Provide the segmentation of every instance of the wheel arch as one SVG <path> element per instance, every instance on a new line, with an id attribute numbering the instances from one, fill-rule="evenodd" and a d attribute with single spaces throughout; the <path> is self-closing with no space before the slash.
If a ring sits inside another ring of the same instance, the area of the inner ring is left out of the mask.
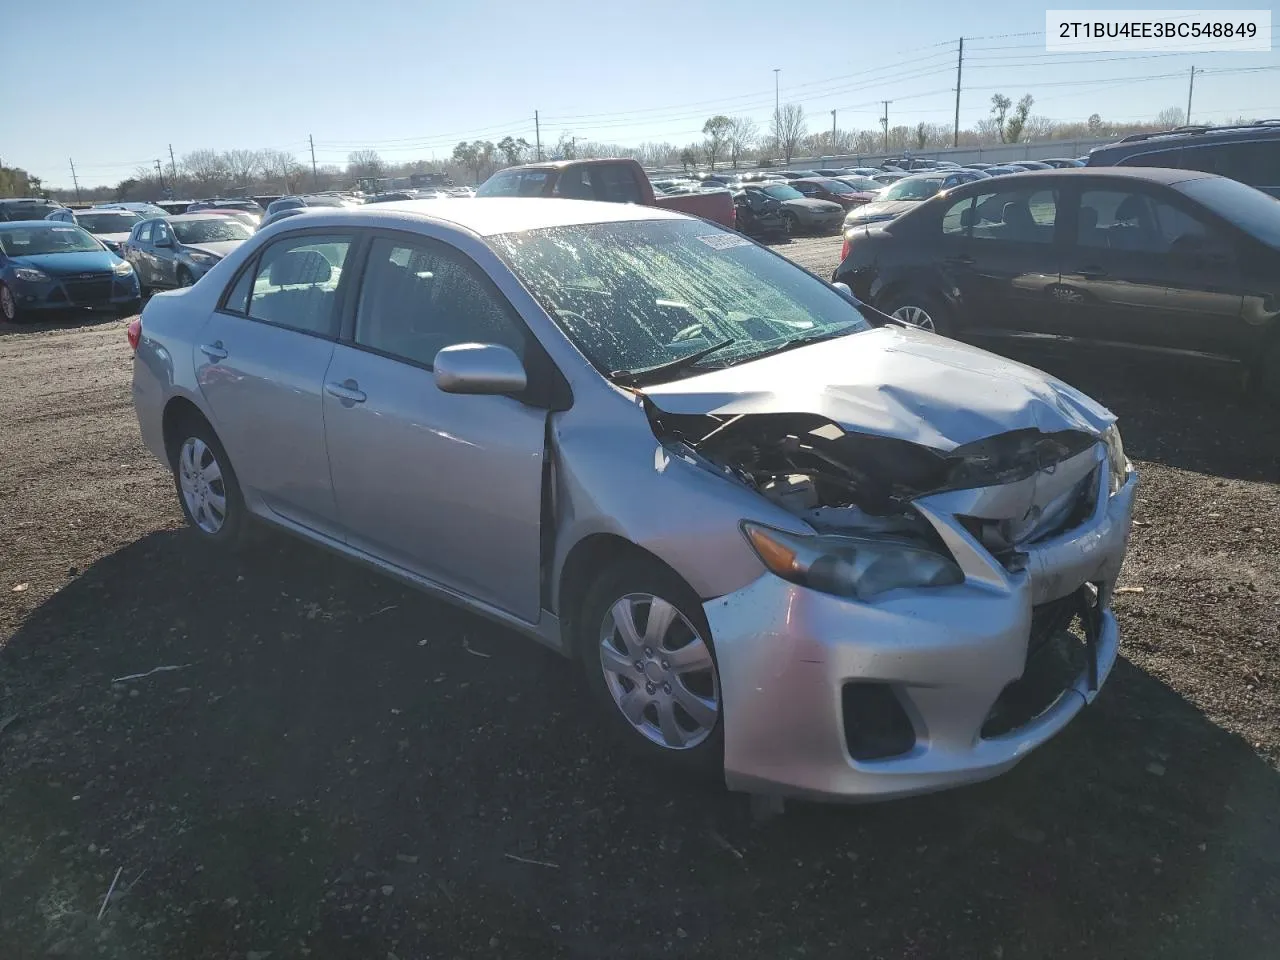
<path id="1" fill-rule="evenodd" d="M 175 395 L 167 401 L 162 414 L 162 434 L 165 450 L 171 466 L 176 454 L 176 446 L 180 439 L 178 432 L 183 425 L 194 422 L 206 425 L 216 434 L 217 432 L 208 418 L 196 403 L 182 395 Z"/>

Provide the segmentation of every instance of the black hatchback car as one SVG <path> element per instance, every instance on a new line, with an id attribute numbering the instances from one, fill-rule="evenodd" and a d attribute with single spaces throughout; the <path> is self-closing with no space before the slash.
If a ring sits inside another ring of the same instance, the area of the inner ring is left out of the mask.
<path id="1" fill-rule="evenodd" d="M 738 191 L 733 195 L 737 230 L 745 235 L 757 238 L 783 238 L 790 235 L 792 219 L 783 215 L 783 207 L 780 202 L 759 191 Z"/>
<path id="2" fill-rule="evenodd" d="M 1228 178 L 1170 169 L 1087 167 L 1020 173 L 968 184 L 934 197 L 888 224 L 847 229 L 842 260 L 832 279 L 847 284 L 858 298 L 900 321 L 990 346 L 996 338 L 1067 338 L 1135 349 L 1189 353 L 1240 363 L 1272 400 L 1280 400 L 1280 201 Z"/>

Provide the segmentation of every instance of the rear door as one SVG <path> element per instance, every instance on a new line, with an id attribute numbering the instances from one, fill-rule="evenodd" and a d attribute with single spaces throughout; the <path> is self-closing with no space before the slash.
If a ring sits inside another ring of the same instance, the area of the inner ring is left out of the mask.
<path id="1" fill-rule="evenodd" d="M 138 273 L 140 282 L 143 286 L 152 287 L 156 285 L 152 244 L 155 220 L 149 220 L 135 226 L 129 244 L 129 259 Z"/>
<path id="2" fill-rule="evenodd" d="M 339 305 L 351 280 L 347 267 L 356 238 L 352 232 L 325 230 L 289 234 L 278 238 L 242 269 L 199 334 L 194 355 L 198 381 L 246 495 L 258 498 L 276 516 L 335 539 L 341 537 L 332 490 L 323 420 L 322 387 L 338 333 Z"/>
<path id="3" fill-rule="evenodd" d="M 163 220 L 156 220 L 153 227 L 150 251 L 153 283 L 157 286 L 168 287 L 177 287 L 177 241 L 171 226 Z"/>
<path id="4" fill-rule="evenodd" d="M 1007 183 L 983 189 L 952 205 L 944 216 L 943 232 L 950 238 L 944 257 L 949 276 L 953 277 L 965 305 L 968 332 L 977 335 L 1005 335 L 1022 332 L 1056 333 L 1059 319 L 1054 291 L 1058 284 L 1062 253 L 1058 212 L 1061 205 L 1061 191 L 1056 181 L 1037 178 L 1035 182 Z"/>
<path id="5" fill-rule="evenodd" d="M 1232 242 L 1189 203 L 1156 185 L 1099 181 L 1080 184 L 1071 240 L 1064 263 L 1060 292 L 1065 331 L 1073 336 L 1144 346 L 1222 352 L 1239 321 L 1242 299 L 1240 271 Z"/>
<path id="6" fill-rule="evenodd" d="M 469 342 L 503 344 L 523 356 L 533 341 L 519 316 L 475 262 L 449 244 L 418 235 L 376 234 L 370 246 L 351 336 L 337 345 L 325 380 L 324 413 L 330 466 L 339 512 L 349 544 L 386 562 L 535 623 L 540 611 L 540 530 L 546 411 L 507 396 L 449 394 L 437 389 L 431 366 L 442 347 Z"/>

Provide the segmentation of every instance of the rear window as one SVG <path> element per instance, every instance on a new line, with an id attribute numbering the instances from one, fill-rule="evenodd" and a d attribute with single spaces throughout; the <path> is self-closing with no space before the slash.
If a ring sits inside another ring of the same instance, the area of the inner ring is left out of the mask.
<path id="1" fill-rule="evenodd" d="M 476 190 L 476 197 L 515 196 L 541 196 L 548 177 L 548 171 L 527 169 L 503 171 L 495 174 Z"/>
<path id="2" fill-rule="evenodd" d="M 59 208 L 54 205 L 46 202 L 33 201 L 26 203 L 0 203 L 0 220 L 17 221 L 46 218 L 54 210 Z"/>

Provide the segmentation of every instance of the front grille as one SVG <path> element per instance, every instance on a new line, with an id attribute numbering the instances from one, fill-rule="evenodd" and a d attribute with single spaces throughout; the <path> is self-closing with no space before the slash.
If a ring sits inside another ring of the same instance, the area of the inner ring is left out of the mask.
<path id="1" fill-rule="evenodd" d="M 92 305 L 105 303 L 110 301 L 113 287 L 112 278 L 108 277 L 82 280 L 72 280 L 64 282 L 67 295 L 73 305 Z"/>
<path id="2" fill-rule="evenodd" d="M 1096 686 L 1096 644 L 1100 623 L 1099 587 L 1086 583 L 1080 589 L 1065 597 L 1036 606 L 1033 610 L 1027 657 L 1022 675 L 1001 692 L 983 724 L 981 735 L 985 738 L 1002 736 L 1026 725 L 1050 709 L 1083 674 L 1088 674 L 1091 686 Z"/>

